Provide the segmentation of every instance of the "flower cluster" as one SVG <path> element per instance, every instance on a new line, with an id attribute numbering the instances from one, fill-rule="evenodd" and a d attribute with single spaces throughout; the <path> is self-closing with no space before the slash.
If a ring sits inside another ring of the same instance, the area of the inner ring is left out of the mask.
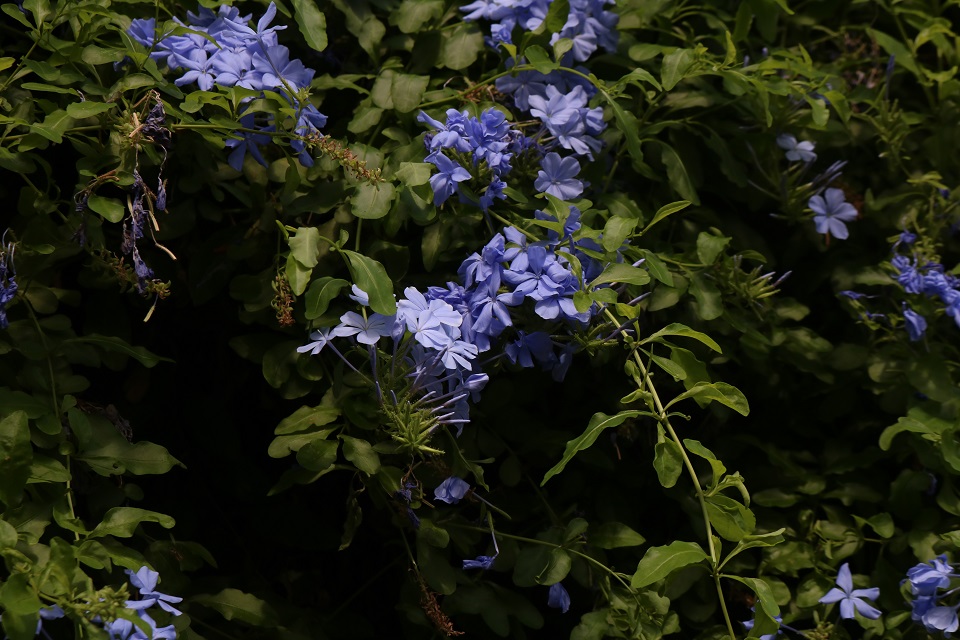
<path id="1" fill-rule="evenodd" d="M 945 271 L 944 266 L 938 262 L 928 261 L 921 262 L 917 255 L 909 257 L 897 253 L 890 261 L 896 273 L 895 278 L 907 294 L 923 294 L 927 298 L 942 302 L 945 314 L 953 320 L 960 328 L 960 279 Z M 911 340 L 920 340 L 927 326 L 926 319 L 911 309 L 905 307 L 904 314 Z M 910 246 L 912 242 L 905 242 L 901 233 L 901 240 L 897 243 Z"/>
<path id="2" fill-rule="evenodd" d="M 605 6 L 613 4 L 615 0 L 572 0 L 569 4 L 569 13 L 561 31 L 552 34 L 550 44 L 554 44 L 561 39 L 570 39 L 571 48 L 564 58 L 564 64 L 568 64 L 568 60 L 585 61 L 600 47 L 612 52 L 616 50 L 619 34 L 614 30 L 619 19 L 616 14 L 605 10 Z M 512 44 L 512 32 L 516 26 L 529 32 L 541 27 L 553 0 L 530 0 L 523 2 L 512 0 L 477 0 L 460 8 L 465 14 L 464 21 L 487 20 L 493 22 L 487 42 L 489 46 L 496 47 L 502 44 Z"/>
<path id="3" fill-rule="evenodd" d="M 237 8 L 223 5 L 216 13 L 202 6 L 197 14 L 187 13 L 190 30 L 200 32 L 181 35 L 158 34 L 155 18 L 134 20 L 128 31 L 131 37 L 152 51 L 149 56 L 175 70 L 183 70 L 183 75 L 174 82 L 179 86 L 195 83 L 203 90 L 210 91 L 215 85 L 228 88 L 236 86 L 255 91 L 272 91 L 284 97 L 295 110 L 294 133 L 300 137 L 290 142 L 303 166 L 312 166 L 313 160 L 305 147 L 303 137 L 318 135 L 327 118 L 304 96 L 304 90 L 309 87 L 315 72 L 296 59 L 291 60 L 289 48 L 279 44 L 277 34 L 284 26 L 270 26 L 278 10 L 272 2 L 254 28 L 249 25 L 251 15 L 241 16 Z M 258 147 L 271 141 L 268 133 L 276 131 L 276 122 L 260 122 L 251 112 L 239 118 L 245 129 L 258 130 L 263 133 L 245 131 L 225 144 L 233 150 L 228 159 L 230 166 L 239 171 L 242 167 L 244 156 L 248 153 L 259 163 L 266 165 Z"/>
<path id="4" fill-rule="evenodd" d="M 928 562 L 916 565 L 907 571 L 907 579 L 913 599 L 911 603 L 911 619 L 923 625 L 928 633 L 942 632 L 947 638 L 960 627 L 957 611 L 960 605 L 954 606 L 943 604 L 942 600 L 951 593 L 949 589 L 952 578 L 959 577 L 945 555 L 941 555 Z"/>
<path id="5" fill-rule="evenodd" d="M 150 627 L 152 633 L 148 636 L 142 629 L 126 618 L 118 618 L 105 624 L 104 628 L 110 640 L 175 640 L 176 632 L 173 625 L 158 628 L 156 623 L 146 611 L 155 605 L 176 617 L 182 613 L 171 605 L 181 602 L 182 598 L 168 595 L 156 591 L 159 574 L 144 565 L 136 573 L 126 569 L 130 584 L 138 590 L 140 599 L 126 601 L 126 607 L 136 612 L 140 619 Z"/>
<path id="6" fill-rule="evenodd" d="M 18 290 L 18 284 L 15 278 L 15 270 L 13 262 L 15 246 L 12 242 L 9 243 L 4 240 L 0 245 L 0 328 L 5 329 L 9 326 L 6 310 L 6 306 L 12 301 Z"/>
<path id="7" fill-rule="evenodd" d="M 505 177 L 511 170 L 511 158 L 526 147 L 527 142 L 522 133 L 511 127 L 504 113 L 492 107 L 483 112 L 479 118 L 469 116 L 468 112 L 449 109 L 446 113 L 446 122 L 442 123 L 421 112 L 417 119 L 433 128 L 434 132 L 425 136 L 425 144 L 429 153 L 424 160 L 436 166 L 438 171 L 429 180 L 434 193 L 434 202 L 438 207 L 456 192 L 461 201 L 478 205 L 485 213 L 496 199 L 504 199 Z M 473 168 L 480 183 L 485 185 L 478 199 L 466 192 L 460 185 L 473 177 L 463 164 Z"/>

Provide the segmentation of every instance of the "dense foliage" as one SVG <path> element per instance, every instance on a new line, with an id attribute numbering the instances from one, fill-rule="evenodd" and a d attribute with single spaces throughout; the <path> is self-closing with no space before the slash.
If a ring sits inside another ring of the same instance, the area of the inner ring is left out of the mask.
<path id="1" fill-rule="evenodd" d="M 8 638 L 211 638 L 536 637 L 605 638 L 944 638 L 958 630 L 960 537 L 960 243 L 960 37 L 960 2 L 951 1 L 620 0 L 299 0 L 180 3 L 169 0 L 25 0 L 0 6 L 0 194 L 7 205 L 0 220 L 0 625 Z"/>

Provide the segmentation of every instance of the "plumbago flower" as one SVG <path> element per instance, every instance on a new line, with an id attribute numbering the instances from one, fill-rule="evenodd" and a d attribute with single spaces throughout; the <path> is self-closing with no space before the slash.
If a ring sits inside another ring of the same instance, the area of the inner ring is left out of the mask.
<path id="1" fill-rule="evenodd" d="M 869 619 L 876 619 L 880 617 L 881 611 L 867 603 L 864 599 L 875 600 L 879 597 L 879 588 L 853 589 L 852 577 L 848 563 L 844 563 L 838 571 L 837 586 L 832 589 L 818 601 L 823 604 L 840 603 L 840 616 L 844 619 L 853 619 L 856 612 Z"/>
<path id="2" fill-rule="evenodd" d="M 801 161 L 807 163 L 813 162 L 817 156 L 813 151 L 815 146 L 812 141 L 806 141 L 798 142 L 794 135 L 782 134 L 776 138 L 777 145 L 786 152 L 785 155 L 787 160 L 793 162 Z"/>
<path id="3" fill-rule="evenodd" d="M 279 25 L 270 26 L 277 13 L 277 6 L 272 2 L 253 28 L 249 23 L 251 15 L 241 16 L 238 9 L 223 4 L 216 13 L 202 6 L 197 14 L 187 12 L 188 26 L 211 37 L 214 43 L 198 34 L 174 35 L 158 33 L 155 18 L 134 20 L 128 30 L 129 36 L 150 50 L 150 57 L 166 64 L 169 69 L 185 71 L 175 82 L 178 87 L 195 83 L 204 91 L 237 86 L 256 91 L 272 91 L 286 99 L 296 111 L 294 132 L 299 138 L 290 142 L 302 166 L 310 167 L 314 164 L 303 139 L 322 135 L 320 131 L 327 119 L 304 95 L 312 80 L 315 72 L 296 59 L 290 60 L 290 50 L 278 42 L 277 32 L 287 27 Z M 240 171 L 247 154 L 263 166 L 267 164 L 258 148 L 271 142 L 270 134 L 278 129 L 272 115 L 241 113 L 240 123 L 247 129 L 259 130 L 264 133 L 239 132 L 225 144 L 233 150 L 227 161 L 233 169 Z"/>
<path id="4" fill-rule="evenodd" d="M 948 605 L 943 600 L 953 592 L 949 590 L 953 578 L 960 577 L 955 571 L 953 565 L 948 562 L 946 555 L 940 555 L 926 563 L 919 564 L 908 570 L 905 582 L 909 583 L 911 593 L 913 597 L 911 604 L 911 620 L 923 625 L 928 633 L 941 633 L 947 637 L 960 628 L 960 620 L 958 620 L 958 609 L 960 605 Z"/>
<path id="5" fill-rule="evenodd" d="M 841 240 L 848 238 L 849 233 L 845 223 L 855 220 L 858 216 L 857 209 L 846 201 L 843 191 L 837 188 L 827 188 L 823 196 L 815 195 L 811 197 L 808 203 L 809 208 L 814 212 L 814 221 L 817 233 L 829 235 Z"/>
<path id="6" fill-rule="evenodd" d="M 6 309 L 7 305 L 12 301 L 18 290 L 18 284 L 15 278 L 15 271 L 13 263 L 15 245 L 12 242 L 8 243 L 5 240 L 0 246 L 0 329 L 6 329 L 9 325 Z"/>

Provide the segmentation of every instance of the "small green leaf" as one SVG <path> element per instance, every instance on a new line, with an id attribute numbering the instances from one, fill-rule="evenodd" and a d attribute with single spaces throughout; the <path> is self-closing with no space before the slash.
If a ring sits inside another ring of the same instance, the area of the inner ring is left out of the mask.
<path id="1" fill-rule="evenodd" d="M 664 90 L 669 91 L 672 89 L 682 80 L 692 67 L 695 61 L 694 52 L 689 49 L 678 49 L 670 53 L 665 55 L 662 62 L 661 71 L 661 82 Z"/>
<path id="2" fill-rule="evenodd" d="M 373 311 L 386 315 L 394 315 L 397 309 L 393 291 L 393 284 L 382 264 L 371 258 L 349 250 L 341 250 L 340 252 L 346 259 L 353 281 L 357 286 L 368 294 L 370 307 Z"/>
<path id="3" fill-rule="evenodd" d="M 682 200 L 663 206 L 658 210 L 649 224 L 645 227 L 641 233 L 644 233 L 650 229 L 656 224 L 667 217 L 689 206 L 691 202 L 686 200 Z"/>
<path id="4" fill-rule="evenodd" d="M 551 59 L 548 53 L 543 48 L 538 45 L 532 45 L 523 50 L 523 55 L 526 56 L 528 61 L 539 73 L 548 74 L 555 69 L 559 68 L 559 64 Z"/>
<path id="5" fill-rule="evenodd" d="M 322 316 L 327 310 L 330 302 L 338 296 L 343 287 L 350 285 L 346 280 L 326 276 L 319 279 L 313 280 L 310 284 L 305 296 L 305 317 L 309 320 L 313 320 Z"/>
<path id="6" fill-rule="evenodd" d="M 711 525 L 722 538 L 735 542 L 739 542 L 752 533 L 756 525 L 756 519 L 750 509 L 733 499 L 719 494 L 705 497 L 705 503 L 706 510 Z"/>
<path id="7" fill-rule="evenodd" d="M 634 230 L 639 221 L 635 218 L 627 218 L 619 216 L 611 216 L 604 225 L 602 243 L 603 248 L 609 252 L 615 251 L 621 247 L 624 242 Z"/>
<path id="8" fill-rule="evenodd" d="M 720 565 L 720 569 L 730 560 L 741 552 L 751 548 L 776 546 L 784 541 L 782 533 L 786 530 L 782 528 L 775 531 L 763 534 L 753 535 L 748 535 L 739 541 L 736 546 L 727 556 Z"/>
<path id="9" fill-rule="evenodd" d="M 289 245 L 292 256 L 303 266 L 311 269 L 317 265 L 320 249 L 320 234 L 318 229 L 314 227 L 299 227 L 289 240 Z"/>
<path id="10" fill-rule="evenodd" d="M 323 51 L 327 46 L 326 21 L 324 13 L 319 10 L 314 0 L 292 0 L 296 21 L 307 45 L 317 51 Z"/>
<path id="11" fill-rule="evenodd" d="M 706 460 L 710 464 L 713 476 L 711 483 L 711 488 L 717 484 L 726 472 L 726 468 L 724 464 L 716 458 L 712 451 L 702 445 L 699 441 L 690 439 L 684 439 L 683 443 L 689 452 Z"/>
<path id="12" fill-rule="evenodd" d="M 202 594 L 192 597 L 191 602 L 216 610 L 227 620 L 238 620 L 254 626 L 270 628 L 278 626 L 278 616 L 272 607 L 264 601 L 250 594 L 231 588 L 227 588 L 214 595 Z"/>
<path id="13" fill-rule="evenodd" d="M 324 471 L 333 465 L 336 461 L 339 443 L 335 440 L 314 439 L 308 442 L 298 449 L 296 455 L 297 462 L 305 468 L 311 471 Z"/>
<path id="14" fill-rule="evenodd" d="M 309 283 L 312 272 L 312 267 L 305 266 L 291 253 L 287 258 L 284 270 L 284 276 L 290 285 L 292 293 L 296 296 L 302 295 L 305 291 Z"/>
<path id="15" fill-rule="evenodd" d="M 175 362 L 171 359 L 159 356 L 142 347 L 135 347 L 115 336 L 106 336 L 93 333 L 84 336 L 62 340 L 61 345 L 80 344 L 91 344 L 101 349 L 124 354 L 133 358 L 147 368 L 151 368 L 160 362 Z"/>
<path id="16" fill-rule="evenodd" d="M 67 114 L 74 118 L 79 119 L 90 117 L 106 112 L 115 106 L 114 104 L 103 103 L 88 101 L 76 103 L 68 105 L 66 109 Z"/>
<path id="17" fill-rule="evenodd" d="M 719 236 L 706 232 L 700 232 L 697 238 L 696 244 L 698 257 L 701 263 L 705 265 L 712 265 L 730 242 L 731 238 L 727 237 Z"/>
<path id="18" fill-rule="evenodd" d="M 391 95 L 394 109 L 401 113 L 408 113 L 417 109 L 421 102 L 430 80 L 429 76 L 397 73 L 392 76 L 391 89 Z"/>
<path id="19" fill-rule="evenodd" d="M 626 525 L 618 522 L 608 522 L 595 526 L 590 526 L 588 534 L 588 544 L 604 549 L 610 549 L 642 545 L 646 541 L 644 537 Z"/>
<path id="20" fill-rule="evenodd" d="M 759 605 L 755 607 L 755 624 L 750 633 L 751 638 L 769 634 L 776 634 L 780 626 L 776 619 L 780 612 L 774 592 L 766 582 L 757 578 L 749 578 L 731 575 L 724 575 L 724 577 L 735 580 L 749 587 L 757 596 Z"/>
<path id="21" fill-rule="evenodd" d="M 164 514 L 137 508 L 127 507 L 115 507 L 107 511 L 101 523 L 89 534 L 90 538 L 104 537 L 108 535 L 125 538 L 132 537 L 139 524 L 143 522 L 156 522 L 168 530 L 175 525 L 174 519 Z"/>
<path id="22" fill-rule="evenodd" d="M 277 435 L 286 435 L 305 431 L 312 427 L 323 426 L 332 422 L 340 416 L 340 410 L 335 407 L 322 405 L 315 407 L 303 406 L 279 423 L 274 432 Z"/>
<path id="23" fill-rule="evenodd" d="M 30 431 L 26 412 L 20 411 L 15 411 L 5 417 L 0 423 L 0 501 L 9 506 L 17 506 L 20 502 L 23 489 L 30 475 L 30 467 L 32 459 L 32 447 L 30 443 Z"/>
<path id="24" fill-rule="evenodd" d="M 658 424 L 658 441 L 654 448 L 654 456 L 653 465 L 656 471 L 661 485 L 666 488 L 670 488 L 675 485 L 683 469 L 683 456 L 681 448 L 674 440 L 667 438 L 664 428 Z"/>
<path id="25" fill-rule="evenodd" d="M 749 404 L 744 395 L 734 386 L 721 382 L 711 383 L 701 382 L 673 399 L 663 408 L 666 409 L 684 399 L 695 398 L 699 401 L 716 401 L 731 408 L 745 416 L 749 414 Z"/>
<path id="26" fill-rule="evenodd" d="M 365 440 L 348 436 L 341 435 L 340 438 L 343 442 L 343 447 L 344 457 L 358 469 L 368 475 L 374 475 L 380 470 L 380 460 L 378 455 L 369 442 Z"/>
<path id="27" fill-rule="evenodd" d="M 599 276 L 589 283 L 589 288 L 593 289 L 603 284 L 618 283 L 643 285 L 650 282 L 650 274 L 645 270 L 628 264 L 618 263 L 610 263 Z"/>
<path id="28" fill-rule="evenodd" d="M 671 186 L 678 195 L 696 205 L 700 204 L 696 190 L 683 162 L 679 155 L 673 147 L 664 143 L 660 143 L 662 151 L 662 160 L 666 168 L 669 182 Z"/>
<path id="29" fill-rule="evenodd" d="M 669 336 L 677 336 L 688 337 L 697 340 L 706 346 L 718 353 L 722 353 L 720 346 L 707 335 L 689 328 L 683 324 L 673 323 L 652 334 L 640 342 L 641 345 L 651 342 L 663 342 L 662 338 Z"/>
<path id="30" fill-rule="evenodd" d="M 618 426 L 629 418 L 644 415 L 653 416 L 653 414 L 643 411 L 623 411 L 615 415 L 610 416 L 601 412 L 595 413 L 591 419 L 584 433 L 574 440 L 568 441 L 561 461 L 548 471 L 541 482 L 541 487 L 551 478 L 561 472 L 577 453 L 590 447 L 603 430 Z"/>
<path id="31" fill-rule="evenodd" d="M 636 571 L 631 580 L 631 586 L 635 589 L 640 589 L 661 580 L 677 569 L 704 561 L 709 557 L 698 544 L 690 542 L 676 541 L 668 545 L 648 549 L 641 560 Z"/>
<path id="32" fill-rule="evenodd" d="M 117 200 L 96 195 L 90 195 L 87 201 L 87 206 L 93 211 L 97 213 L 110 222 L 118 223 L 124 218 L 126 211 L 124 204 Z"/>

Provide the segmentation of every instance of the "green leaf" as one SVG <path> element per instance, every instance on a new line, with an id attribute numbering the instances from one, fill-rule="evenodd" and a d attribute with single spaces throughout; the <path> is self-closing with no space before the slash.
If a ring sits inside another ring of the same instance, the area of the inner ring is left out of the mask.
<path id="1" fill-rule="evenodd" d="M 172 528 L 175 524 L 174 518 L 161 513 L 130 507 L 115 507 L 107 511 L 101 523 L 87 536 L 93 538 L 103 537 L 108 535 L 125 538 L 132 537 L 141 522 L 155 522 L 167 529 Z"/>
<path id="2" fill-rule="evenodd" d="M 460 22 L 450 30 L 444 30 L 439 59 L 442 65 L 450 69 L 457 70 L 465 69 L 475 62 L 479 54 L 484 48 L 483 36 L 476 24 Z"/>
<path id="3" fill-rule="evenodd" d="M 347 250 L 340 250 L 341 254 L 345 257 L 353 280 L 357 286 L 368 294 L 371 310 L 386 315 L 394 315 L 397 309 L 393 291 L 393 284 L 385 269 L 378 261 L 358 253 Z"/>
<path id="4" fill-rule="evenodd" d="M 402 33 L 415 33 L 422 30 L 432 21 L 442 16 L 444 7 L 443 0 L 404 0 L 390 17 L 390 23 L 398 27 Z"/>
<path id="5" fill-rule="evenodd" d="M 343 442 L 343 447 L 344 457 L 358 469 L 368 475 L 374 475 L 380 470 L 380 460 L 378 455 L 369 442 L 365 440 L 348 436 L 341 435 L 340 438 Z"/>
<path id="6" fill-rule="evenodd" d="M 686 200 L 682 200 L 663 206 L 658 210 L 649 224 L 645 227 L 641 233 L 645 233 L 646 232 L 659 222 L 672 214 L 680 211 L 689 206 L 691 202 Z"/>
<path id="7" fill-rule="evenodd" d="M 688 337 L 696 340 L 718 353 L 722 353 L 720 346 L 707 335 L 689 328 L 685 325 L 677 323 L 673 323 L 652 334 L 640 342 L 641 345 L 651 342 L 663 342 L 664 336 L 677 336 Z"/>
<path id="8" fill-rule="evenodd" d="M 697 193 L 682 160 L 673 147 L 664 143 L 660 143 L 662 151 L 662 160 L 666 168 L 669 182 L 671 186 L 678 195 L 696 205 L 700 204 Z"/>
<path id="9" fill-rule="evenodd" d="M 32 449 L 27 414 L 22 411 L 14 411 L 0 421 L 0 500 L 9 507 L 20 504 L 22 492 L 30 475 L 30 467 L 32 460 Z"/>
<path id="10" fill-rule="evenodd" d="M 336 440 L 313 439 L 302 446 L 297 450 L 296 457 L 298 463 L 303 467 L 311 471 L 324 471 L 333 465 L 336 461 L 339 444 Z"/>
<path id="11" fill-rule="evenodd" d="M 548 471 L 541 482 L 541 487 L 552 477 L 560 473 L 577 453 L 590 447 L 603 430 L 618 426 L 629 418 L 644 415 L 653 416 L 650 412 L 630 410 L 632 411 L 624 411 L 612 416 L 599 412 L 594 414 L 590 420 L 585 432 L 575 439 L 568 441 L 561 461 Z"/>
<path id="12" fill-rule="evenodd" d="M 38 134 L 51 141 L 58 144 L 63 143 L 63 134 L 74 125 L 74 119 L 64 110 L 57 110 L 46 116 L 42 123 L 36 123 L 30 126 L 31 131 Z"/>
<path id="13" fill-rule="evenodd" d="M 640 171 L 646 166 L 643 160 L 644 157 L 639 136 L 636 117 L 626 112 L 613 97 L 604 91 L 601 91 L 601 95 L 606 99 L 612 110 L 619 129 L 624 136 L 628 152 L 631 157 L 632 165 L 634 169 Z"/>
<path id="14" fill-rule="evenodd" d="M 119 223 L 124 217 L 126 212 L 126 208 L 123 203 L 115 199 L 94 195 L 90 195 L 86 203 L 90 209 L 97 213 L 110 222 Z"/>
<path id="15" fill-rule="evenodd" d="M 695 61 L 694 52 L 689 49 L 678 49 L 670 53 L 665 55 L 662 62 L 661 69 L 661 83 L 665 91 L 673 89 L 685 76 L 692 67 Z"/>
<path id="16" fill-rule="evenodd" d="M 303 266 L 311 269 L 317 265 L 320 249 L 320 234 L 318 229 L 314 227 L 299 227 L 289 239 L 289 244 L 291 255 Z"/>
<path id="17" fill-rule="evenodd" d="M 603 284 L 616 283 L 634 284 L 641 285 L 646 284 L 650 282 L 650 275 L 646 270 L 626 264 L 620 263 L 610 263 L 598 277 L 588 284 L 589 288 L 593 289 Z"/>
<path id="18" fill-rule="evenodd" d="M 907 46 L 898 39 L 891 36 L 885 33 L 872 28 L 866 28 L 869 34 L 887 53 L 895 56 L 895 63 L 900 66 L 907 69 L 917 77 L 922 82 L 924 79 L 923 74 L 914 57 Z"/>
<path id="19" fill-rule="evenodd" d="M 345 280 L 326 276 L 319 279 L 313 280 L 310 284 L 305 296 L 305 317 L 309 320 L 313 320 L 320 317 L 327 311 L 330 302 L 338 296 L 341 290 L 350 284 Z"/>
<path id="20" fill-rule="evenodd" d="M 731 238 L 727 237 L 719 236 L 706 232 L 700 232 L 697 238 L 697 254 L 701 263 L 705 265 L 712 265 L 730 242 Z"/>
<path id="21" fill-rule="evenodd" d="M 745 416 L 749 414 L 749 404 L 744 395 L 734 386 L 721 382 L 711 383 L 701 382 L 673 399 L 663 408 L 666 409 L 684 399 L 695 398 L 699 401 L 716 401 L 731 408 Z"/>
<path id="22" fill-rule="evenodd" d="M 752 533 L 756 525 L 756 519 L 751 510 L 734 499 L 718 494 L 705 498 L 707 512 L 711 525 L 721 537 L 729 541 L 738 542 L 748 535 Z"/>
<path id="23" fill-rule="evenodd" d="M 304 265 L 291 253 L 287 258 L 284 269 L 284 276 L 290 285 L 292 293 L 296 296 L 302 295 L 305 291 L 310 281 L 313 269 Z"/>
<path id="24" fill-rule="evenodd" d="M 561 581 L 566 577 L 570 570 L 572 563 L 570 556 L 565 550 L 541 545 L 533 545 L 522 550 L 517 558 L 513 577 L 514 581 L 518 586 L 551 585 Z"/>
<path id="25" fill-rule="evenodd" d="M 445 548 L 449 544 L 450 538 L 450 534 L 444 529 L 438 526 L 429 519 L 425 518 L 420 520 L 420 525 L 417 529 L 416 535 L 419 542 L 421 540 L 426 544 L 438 548 Z"/>
<path id="26" fill-rule="evenodd" d="M 116 336 L 107 336 L 94 333 L 83 336 L 62 340 L 61 345 L 80 344 L 91 344 L 101 349 L 124 354 L 133 358 L 147 368 L 151 368 L 160 362 L 175 362 L 171 359 L 159 356 L 142 347 L 134 347 Z"/>
<path id="27" fill-rule="evenodd" d="M 355 217 L 363 219 L 380 219 L 388 214 L 392 205 L 395 194 L 395 187 L 389 182 L 376 184 L 362 183 L 358 185 L 354 194 L 350 199 L 351 207 L 351 212 Z"/>
<path id="28" fill-rule="evenodd" d="M 659 481 L 663 487 L 668 488 L 674 487 L 683 469 L 683 455 L 681 447 L 672 439 L 666 437 L 666 433 L 662 425 L 658 424 L 658 441 L 654 448 L 654 456 L 653 465 L 657 473 Z"/>
<path id="29" fill-rule="evenodd" d="M 0 553 L 5 549 L 16 546 L 18 539 L 18 532 L 14 526 L 2 519 L 0 519 Z"/>
<path id="30" fill-rule="evenodd" d="M 40 454 L 34 454 L 30 467 L 30 475 L 27 484 L 48 482 L 53 483 L 64 483 L 71 480 L 71 475 L 63 464 L 56 460 Z M 49 435 L 57 435 L 63 429 L 58 419 L 56 419 L 56 424 L 57 432 Z"/>
<path id="31" fill-rule="evenodd" d="M 748 535 L 739 541 L 736 546 L 727 556 L 720 565 L 720 569 L 730 560 L 741 552 L 751 548 L 776 546 L 784 541 L 782 533 L 786 530 L 782 528 L 775 531 L 756 535 Z"/>
<path id="32" fill-rule="evenodd" d="M 677 569 L 704 561 L 709 557 L 698 544 L 690 542 L 676 541 L 668 545 L 648 549 L 641 560 L 636 571 L 631 580 L 631 586 L 635 589 L 640 589 L 655 583 L 664 578 Z"/>
<path id="33" fill-rule="evenodd" d="M 621 247 L 623 243 L 634 230 L 639 221 L 635 218 L 627 218 L 619 216 L 611 216 L 604 225 L 602 243 L 603 248 L 609 252 L 615 251 Z"/>
<path id="34" fill-rule="evenodd" d="M 539 72 L 544 74 L 548 74 L 555 69 L 559 68 L 559 64 L 551 59 L 548 53 L 543 48 L 538 45 L 533 45 L 524 49 L 523 53 L 527 58 L 528 62 Z"/>
<path id="35" fill-rule="evenodd" d="M 595 526 L 589 526 L 588 541 L 590 545 L 604 549 L 611 549 L 624 547 L 639 546 L 646 541 L 644 537 L 626 525 L 618 522 L 608 522 Z"/>
<path id="36" fill-rule="evenodd" d="M 30 583 L 30 575 L 26 573 L 16 573 L 8 577 L 0 587 L 0 609 L 4 610 L 2 620 L 3 628 L 9 640 L 32 640 L 35 636 L 39 610 L 42 605 L 35 589 Z"/>
<path id="37" fill-rule="evenodd" d="M 275 435 L 285 435 L 307 430 L 312 427 L 323 426 L 332 422 L 340 415 L 340 410 L 335 407 L 321 405 L 316 407 L 302 406 L 289 416 L 280 422 L 274 431 Z"/>
<path id="38" fill-rule="evenodd" d="M 396 173 L 396 178 L 409 187 L 419 186 L 428 183 L 434 166 L 428 163 L 414 162 L 401 162 Z"/>
<path id="39" fill-rule="evenodd" d="M 264 601 L 250 594 L 231 588 L 227 588 L 214 595 L 202 594 L 192 597 L 190 601 L 218 611 L 227 620 L 238 620 L 254 626 L 270 628 L 278 626 L 278 616 L 272 607 Z"/>
<path id="40" fill-rule="evenodd" d="M 314 0 L 292 0 L 296 21 L 307 45 L 317 51 L 322 51 L 327 47 L 326 19 L 324 13 L 319 10 Z"/>
<path id="41" fill-rule="evenodd" d="M 131 443 L 126 440 L 114 424 L 98 416 L 89 416 L 76 409 L 69 409 L 68 414 L 69 422 L 78 440 L 78 453 L 74 458 L 86 463 L 94 471 L 102 476 L 119 475 L 128 472 L 136 475 L 159 474 L 167 473 L 174 465 L 184 466 L 162 446 L 148 442 Z"/>
<path id="42" fill-rule="evenodd" d="M 731 575 L 724 575 L 724 577 L 735 580 L 749 587 L 756 595 L 758 599 L 758 606 L 755 606 L 755 624 L 749 635 L 754 638 L 769 634 L 776 634 L 780 624 L 774 619 L 781 613 L 776 602 L 776 597 L 773 591 L 765 581 L 757 578 L 749 578 Z"/>
<path id="43" fill-rule="evenodd" d="M 393 108 L 400 113 L 408 113 L 418 108 L 430 80 L 429 76 L 397 73 L 392 77 L 391 90 Z"/>
<path id="44" fill-rule="evenodd" d="M 644 265 L 653 278 L 661 282 L 671 288 L 674 284 L 672 274 L 669 269 L 656 253 L 645 249 L 642 252 L 645 259 Z"/>
<path id="45" fill-rule="evenodd" d="M 711 488 L 716 486 L 722 477 L 726 472 L 726 468 L 724 464 L 716 458 L 712 451 L 702 445 L 699 441 L 690 439 L 684 439 L 683 443 L 689 452 L 706 460 L 710 464 L 713 476 L 711 483 Z"/>
<path id="46" fill-rule="evenodd" d="M 107 111 L 116 106 L 112 104 L 88 101 L 76 103 L 68 105 L 66 109 L 67 114 L 73 118 L 80 119 L 94 116 Z"/>

